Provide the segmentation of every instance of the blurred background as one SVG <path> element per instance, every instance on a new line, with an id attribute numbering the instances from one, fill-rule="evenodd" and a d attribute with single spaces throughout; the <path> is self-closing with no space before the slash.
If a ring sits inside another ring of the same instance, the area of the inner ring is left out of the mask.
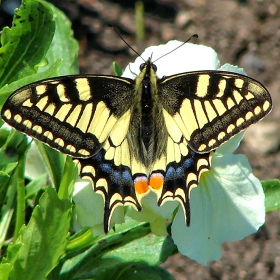
<path id="1" fill-rule="evenodd" d="M 247 156 L 252 166 L 254 174 L 261 180 L 280 177 L 280 112 L 279 108 L 280 102 L 280 0 L 214 0 L 210 1 L 202 0 L 183 0 L 117 1 L 74 0 L 66 1 L 49 1 L 62 10 L 72 21 L 75 38 L 79 41 L 80 49 L 79 57 L 80 73 L 113 74 L 112 62 L 115 61 L 123 68 L 130 62 L 134 61 L 135 55 L 107 25 L 111 24 L 118 30 L 129 44 L 140 53 L 148 46 L 162 44 L 173 39 L 184 41 L 195 32 L 200 36 L 191 42 L 211 46 L 217 52 L 222 65 L 227 62 L 244 68 L 247 74 L 264 84 L 272 95 L 274 109 L 266 119 L 248 129 L 237 153 L 242 153 Z M 210 263 L 205 267 L 178 254 L 173 256 L 163 265 L 172 273 L 177 280 L 186 279 L 280 279 L 280 218 L 279 211 L 267 213 L 266 224 L 260 228 L 259 232 L 239 242 L 223 244 L 223 257 L 219 261 Z M 11 26 L 13 11 L 21 2 L 17 0 L 2 0 L 0 7 L 0 28 Z"/>

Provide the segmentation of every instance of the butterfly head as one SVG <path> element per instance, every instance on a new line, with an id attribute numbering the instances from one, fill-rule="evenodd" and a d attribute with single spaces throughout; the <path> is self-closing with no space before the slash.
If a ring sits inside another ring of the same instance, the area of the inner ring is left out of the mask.
<path id="1" fill-rule="evenodd" d="M 140 72 L 145 72 L 146 74 L 144 75 L 150 75 L 151 73 L 151 69 L 154 73 L 155 72 L 157 71 L 157 67 L 151 60 L 151 56 L 146 62 L 141 64 L 140 67 Z"/>

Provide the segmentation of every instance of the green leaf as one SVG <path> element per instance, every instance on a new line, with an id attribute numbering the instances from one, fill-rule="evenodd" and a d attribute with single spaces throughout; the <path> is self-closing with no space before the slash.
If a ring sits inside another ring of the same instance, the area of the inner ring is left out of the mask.
<path id="1" fill-rule="evenodd" d="M 5 144 L 1 147 L 0 152 L 1 163 L 0 168 L 1 172 L 0 179 L 0 207 L 1 211 L 0 232 L 0 248 L 2 248 L 6 237 L 11 238 L 8 234 L 12 234 L 13 231 L 9 228 L 11 224 L 15 224 L 14 236 L 16 236 L 20 227 L 21 227 L 24 222 L 24 209 L 25 209 L 23 176 L 24 160 L 25 153 L 29 146 L 26 136 L 11 130 L 7 136 Z M 15 221 L 11 221 L 15 211 L 16 209 Z M 15 208 L 15 203 L 17 207 Z"/>
<path id="2" fill-rule="evenodd" d="M 68 253 L 73 251 L 77 251 L 83 248 L 88 247 L 92 244 L 95 238 L 93 236 L 90 227 L 84 227 L 79 231 L 75 233 L 75 234 L 70 237 L 68 245 L 66 250 Z"/>
<path id="3" fill-rule="evenodd" d="M 12 271 L 14 263 L 15 263 L 18 257 L 20 249 L 21 248 L 23 244 L 22 243 L 14 244 L 11 243 L 7 256 L 7 257 L 2 259 L 2 262 L 0 266 L 0 270 L 1 280 L 8 280 L 9 278 L 10 272 Z"/>
<path id="4" fill-rule="evenodd" d="M 68 156 L 66 159 L 63 172 L 63 176 L 62 176 L 59 188 L 59 190 L 58 194 L 59 198 L 71 199 L 73 194 L 75 181 L 78 176 L 78 171 L 77 167 L 74 163 L 72 158 Z"/>
<path id="5" fill-rule="evenodd" d="M 5 165 L 12 162 L 17 162 L 19 159 L 25 152 L 29 145 L 27 141 L 27 137 L 21 133 L 20 133 L 16 131 L 12 130 L 9 135 L 5 143 L 0 150 L 0 157 L 1 159 L 0 166 Z"/>
<path id="6" fill-rule="evenodd" d="M 146 236 L 128 243 L 121 247 L 116 250 L 113 250 L 104 255 L 102 259 L 109 259 L 113 258 L 116 259 L 120 259 L 126 262 L 133 262 L 133 260 L 144 261 L 150 265 L 156 265 L 164 262 L 170 256 L 173 251 L 174 247 L 174 243 L 170 237 L 166 237 L 153 235 L 146 235 Z"/>
<path id="7" fill-rule="evenodd" d="M 92 241 L 95 243 L 91 246 L 88 246 L 76 253 L 72 251 L 74 247 L 79 245 L 74 243 L 79 239 L 79 242 L 84 244 L 83 239 L 88 239 L 88 231 L 84 232 L 84 236 L 80 235 L 71 241 L 69 248 L 72 252 L 69 259 L 66 255 L 66 259 L 63 262 L 60 280 L 69 279 L 92 278 L 97 277 L 97 279 L 106 271 L 110 271 L 123 263 L 144 262 L 152 266 L 156 265 L 163 262 L 170 256 L 174 249 L 174 245 L 172 239 L 169 237 L 160 237 L 150 234 L 149 235 L 150 229 L 147 223 L 140 223 L 131 219 L 121 226 L 116 226 L 115 232 L 110 231 L 108 235 L 101 236 Z"/>
<path id="8" fill-rule="evenodd" d="M 27 199 L 34 195 L 41 189 L 45 186 L 47 185 L 47 181 L 48 177 L 46 173 L 45 173 L 41 175 L 40 176 L 33 180 L 25 186 L 25 199 Z"/>
<path id="9" fill-rule="evenodd" d="M 16 187 L 16 216 L 15 223 L 14 236 L 14 240 L 18 237 L 20 229 L 24 225 L 25 221 L 25 181 L 24 177 L 25 163 L 25 159 L 21 158 L 16 169 L 16 171 L 13 175 L 12 180 L 13 178 L 13 182 L 16 178 L 16 182 L 14 184 Z"/>
<path id="10" fill-rule="evenodd" d="M 130 263 L 123 263 L 116 266 L 109 270 L 104 271 L 103 273 L 98 275 L 95 279 L 100 280 L 132 280 L 130 279 L 137 280 L 174 280 L 173 276 L 166 270 L 162 267 L 156 266 L 150 266 L 143 262 L 132 262 Z"/>
<path id="11" fill-rule="evenodd" d="M 14 280 L 23 279 L 27 280 L 40 279 L 45 279 L 51 270 L 57 265 L 59 257 L 65 252 L 70 224 L 71 203 L 67 200 L 60 200 L 57 196 L 57 194 L 54 189 L 50 188 L 41 196 L 39 204 L 35 207 L 28 225 L 22 228 L 19 237 L 14 244 L 22 244 L 10 275 L 10 280 Z M 8 257 L 6 262 L 11 262 L 14 255 L 11 251 L 14 245 L 9 245 L 8 250 Z"/>
<path id="12" fill-rule="evenodd" d="M 61 271 L 61 275 L 60 280 L 73 279 L 78 279 L 83 275 L 96 275 L 100 272 L 98 265 L 103 264 L 101 258 L 105 254 L 113 250 L 117 250 L 126 244 L 134 240 L 142 237 L 146 235 L 151 231 L 147 223 L 141 223 L 133 221 L 130 224 L 134 223 L 134 227 L 120 228 L 119 232 L 111 232 L 107 235 L 103 235 L 95 239 L 93 245 L 82 250 L 76 253 L 72 252 L 70 256 L 66 256 L 66 258 L 60 261 L 64 264 L 63 265 Z M 101 269 L 107 269 L 106 264 Z M 71 256 L 76 255 L 73 257 Z"/>
<path id="13" fill-rule="evenodd" d="M 7 128 L 3 127 L 1 128 L 0 129 L 0 147 L 1 147 L 5 144 L 8 137 L 10 133 L 10 130 Z"/>
<path id="14" fill-rule="evenodd" d="M 64 13 L 62 12 L 54 6 L 48 2 L 48 6 L 52 9 L 53 15 L 55 21 L 56 29 L 51 46 L 48 51 L 46 57 L 50 65 L 51 64 L 55 63 L 59 56 L 63 61 L 54 74 L 57 76 L 72 74 L 79 74 L 78 61 L 78 42 L 74 39 L 73 34 L 71 27 L 71 23 Z M 44 66 L 38 70 L 40 72 L 44 70 Z"/>
<path id="15" fill-rule="evenodd" d="M 12 28 L 4 27 L 1 36 L 1 42 L 2 46 L 0 50 L 0 88 L 7 84 L 17 80 L 21 77 L 27 76 L 36 73 L 36 65 L 40 63 L 47 51 L 52 40 L 55 28 L 54 22 L 52 19 L 52 10 L 45 4 L 43 2 L 31 0 L 23 0 L 20 8 L 15 11 L 15 15 L 13 20 L 13 24 Z"/>
<path id="16" fill-rule="evenodd" d="M 280 181 L 277 179 L 271 179 L 273 180 L 262 181 L 262 186 L 264 190 L 265 196 L 265 204 L 266 212 L 272 211 L 275 210 L 280 209 Z"/>
<path id="17" fill-rule="evenodd" d="M 122 68 L 115 62 L 113 62 L 113 70 L 115 75 L 117 76 L 121 76 L 123 73 Z"/>
<path id="18" fill-rule="evenodd" d="M 62 62 L 52 74 L 57 75 L 74 74 L 78 73 L 78 43 L 73 37 L 73 32 L 71 29 L 71 23 L 63 13 L 51 4 L 46 3 L 52 10 L 56 25 L 56 29 L 52 43 L 46 55 L 48 62 L 53 66 L 59 58 L 62 58 Z M 36 142 L 37 146 L 50 175 L 53 183 L 58 191 L 60 184 L 65 196 L 68 192 L 68 198 L 72 190 L 69 190 L 69 185 L 71 181 L 73 186 L 73 177 L 76 173 L 74 171 L 74 164 L 68 163 L 67 168 L 72 170 L 70 171 L 64 170 L 65 166 L 64 166 L 66 157 L 60 153 L 37 141 Z M 38 72 L 44 71 L 44 67 L 40 67 Z M 61 185 L 62 178 L 64 180 Z M 36 74 L 40 75 L 40 73 Z"/>
<path id="19" fill-rule="evenodd" d="M 1 208 L 6 199 L 7 192 L 9 185 L 10 180 L 12 172 L 13 172 L 17 165 L 17 162 L 12 162 L 14 163 L 9 163 L 5 165 L 1 165 L 0 176 L 0 187 L 1 185 L 0 192 L 0 206 Z M 3 221 L 3 213 L 1 213 L 2 219 L 2 220 L 0 223 L 0 234 L 2 234 L 1 229 L 1 224 Z M 0 239 L 1 240 L 1 237 Z M 0 242 L 1 244 L 1 241 Z"/>
<path id="20" fill-rule="evenodd" d="M 42 33 L 29 34 L 35 42 L 45 40 L 44 42 L 47 47 L 41 54 L 41 60 L 43 60 L 46 54 L 47 66 L 42 66 L 41 61 L 34 67 L 34 71 L 30 71 L 28 64 L 25 69 L 20 72 L 18 79 L 13 82 L 2 87 L 0 91 L 0 110 L 3 103 L 13 91 L 27 84 L 53 76 L 56 76 L 70 74 L 78 74 L 78 43 L 73 37 L 73 32 L 71 29 L 71 24 L 67 17 L 62 12 L 52 5 L 46 2 L 42 2 L 47 7 L 52 9 L 56 27 L 55 34 L 53 31 L 46 35 L 51 36 L 48 41 L 45 34 L 42 40 Z M 10 33 L 14 32 L 17 33 L 12 26 Z M 17 16 L 16 15 L 13 23 L 16 23 Z M 25 61 L 26 57 L 21 58 Z M 52 38 L 52 44 L 49 43 Z M 28 47 L 32 48 L 33 44 Z M 11 67 L 10 63 L 7 68 Z M 39 72 L 36 74 L 37 68 Z M 35 16 L 31 15 L 35 18 Z"/>
<path id="21" fill-rule="evenodd" d="M 127 263 L 132 264 L 136 262 L 145 262 L 147 265 L 154 266 L 161 263 L 165 261 L 169 255 L 173 252 L 174 245 L 172 239 L 169 237 L 160 237 L 153 235 L 146 235 L 141 238 L 133 240 L 133 241 L 114 249 L 109 252 L 104 254 L 101 258 L 97 259 L 93 262 L 89 263 L 83 265 L 83 269 L 82 274 L 77 276 L 87 275 L 85 277 L 97 277 L 101 275 L 104 271 L 110 271 L 114 270 L 117 266 L 121 266 L 123 263 Z M 164 246 L 164 242 L 169 244 Z"/>
<path id="22" fill-rule="evenodd" d="M 0 140 L 6 143 L 0 148 L 0 159 L 1 157 L 0 168 L 0 210 L 6 199 L 8 195 L 11 200 L 12 196 L 11 189 L 9 195 L 8 193 L 8 189 L 10 185 L 11 176 L 18 165 L 18 161 L 22 158 L 25 152 L 29 145 L 26 136 L 20 133 L 13 131 L 9 131 L 8 135 L 5 131 L 2 136 L 6 135 L 6 139 L 3 138 Z M 3 222 L 3 218 L 0 224 L 0 237 L 1 235 L 1 223 Z M 10 211 L 7 206 L 4 211 Z M 5 215 L 2 211 L 0 215 Z M 0 131 L 4 130 L 2 128 Z"/>
<path id="23" fill-rule="evenodd" d="M 52 76 L 63 60 L 59 59 L 56 62 L 43 72 L 38 73 L 27 76 L 25 76 L 22 78 L 18 80 L 4 86 L 0 89 L 0 108 L 1 110 L 2 106 L 10 94 L 19 88 L 23 86 L 38 80 L 44 79 Z"/>
<path id="24" fill-rule="evenodd" d="M 14 212 L 14 206 L 16 199 L 16 191 L 17 187 L 16 182 L 17 176 L 10 176 L 15 171 L 18 164 L 17 162 L 13 162 L 15 163 L 10 163 L 5 166 L 4 172 L 0 172 L 0 207 L 1 211 L 0 230 L 0 249 L 3 246 L 7 237 Z M 12 238 L 9 235 L 8 238 Z"/>
<path id="25" fill-rule="evenodd" d="M 60 183 L 62 179 L 64 167 L 66 156 L 55 150 L 44 144 L 43 143 L 36 140 L 35 142 L 44 163 L 50 175 L 53 184 L 58 191 L 60 184 Z"/>

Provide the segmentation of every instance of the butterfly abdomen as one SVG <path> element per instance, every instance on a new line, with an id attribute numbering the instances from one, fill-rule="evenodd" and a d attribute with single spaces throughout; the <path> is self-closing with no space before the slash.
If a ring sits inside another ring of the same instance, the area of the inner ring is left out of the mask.
<path id="1" fill-rule="evenodd" d="M 154 131 L 154 121 L 152 113 L 152 108 L 153 106 L 152 101 L 151 90 L 150 81 L 146 79 L 144 79 L 142 84 L 141 113 L 141 124 L 140 131 L 141 139 L 147 151 L 149 150 L 150 143 L 151 141 L 151 137 Z"/>

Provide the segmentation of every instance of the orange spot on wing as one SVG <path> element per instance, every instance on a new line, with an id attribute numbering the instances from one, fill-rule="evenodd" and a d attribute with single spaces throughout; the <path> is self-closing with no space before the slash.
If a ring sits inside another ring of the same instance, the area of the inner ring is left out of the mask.
<path id="1" fill-rule="evenodd" d="M 150 185 L 153 189 L 158 190 L 162 188 L 163 187 L 164 179 L 163 175 L 160 173 L 156 173 L 152 174 L 152 175 L 150 179 Z"/>
<path id="2" fill-rule="evenodd" d="M 142 177 L 137 177 L 134 182 L 135 189 L 136 193 L 140 194 L 138 195 L 145 194 L 147 192 L 148 192 L 149 189 L 147 177 L 141 176 Z"/>

